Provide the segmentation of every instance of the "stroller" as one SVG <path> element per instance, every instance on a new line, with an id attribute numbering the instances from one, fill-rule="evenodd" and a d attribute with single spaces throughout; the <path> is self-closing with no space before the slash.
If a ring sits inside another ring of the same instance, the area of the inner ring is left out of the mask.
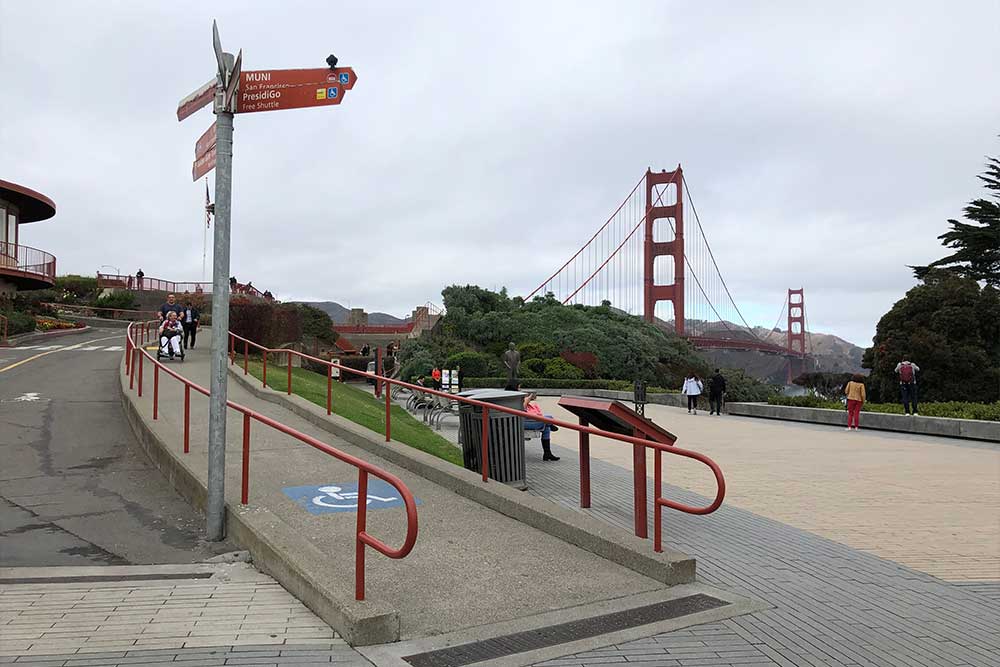
<path id="1" fill-rule="evenodd" d="M 166 328 L 159 333 L 160 346 L 157 349 L 157 360 L 166 358 L 171 359 L 179 358 L 180 362 L 184 360 L 185 354 L 183 347 L 180 343 L 183 334 L 183 330 L 179 327 L 175 329 Z M 175 353 L 173 349 L 173 343 L 176 338 L 179 354 Z"/>

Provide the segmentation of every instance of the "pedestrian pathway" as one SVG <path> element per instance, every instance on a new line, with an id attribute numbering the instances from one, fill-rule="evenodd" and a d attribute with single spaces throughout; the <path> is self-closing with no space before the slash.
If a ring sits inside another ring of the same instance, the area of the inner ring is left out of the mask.
<path id="1" fill-rule="evenodd" d="M 9 568 L 0 569 L 0 664 L 29 665 L 33 667 L 144 666 L 280 665 L 335 664 L 345 667 L 371 666 L 369 662 L 351 648 L 308 609 L 270 578 L 244 563 L 181 566 Z"/>
<path id="2" fill-rule="evenodd" d="M 968 585 L 959 586 L 725 503 L 715 514 L 698 517 L 665 510 L 664 531 L 666 543 L 697 557 L 699 581 L 763 600 L 775 607 L 761 612 L 543 663 L 544 667 L 585 666 L 640 660 L 647 664 L 687 666 L 702 665 L 893 665 L 901 667 L 987 666 L 1000 665 L 1000 602 Z M 598 459 L 592 462 L 593 510 L 584 510 L 626 530 L 632 527 L 632 513 L 622 510 L 620 500 L 631 492 L 631 471 Z M 576 451 L 559 447 L 553 448 L 564 460 L 558 465 L 543 465 L 539 455 L 529 455 L 531 492 L 578 509 Z M 685 489 L 665 484 L 665 496 L 690 504 L 704 504 L 707 499 Z"/>

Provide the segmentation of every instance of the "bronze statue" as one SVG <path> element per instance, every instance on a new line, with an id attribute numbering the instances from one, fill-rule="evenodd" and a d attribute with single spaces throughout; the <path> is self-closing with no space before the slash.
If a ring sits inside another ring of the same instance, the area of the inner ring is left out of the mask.
<path id="1" fill-rule="evenodd" d="M 512 391 L 517 390 L 518 386 L 518 371 L 521 359 L 514 343 L 510 342 L 508 350 L 503 355 L 502 359 L 507 371 L 507 383 L 504 389 Z"/>

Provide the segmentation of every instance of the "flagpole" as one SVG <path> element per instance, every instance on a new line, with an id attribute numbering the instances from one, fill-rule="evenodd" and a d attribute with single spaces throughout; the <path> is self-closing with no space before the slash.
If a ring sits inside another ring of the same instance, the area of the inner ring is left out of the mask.
<path id="1" fill-rule="evenodd" d="M 203 257 L 202 278 L 202 282 L 204 282 L 206 277 L 206 267 L 207 245 L 207 234 L 209 215 L 207 208 L 209 204 L 208 193 L 208 180 L 206 175 L 205 181 L 206 189 L 206 224 L 203 228 Z"/>

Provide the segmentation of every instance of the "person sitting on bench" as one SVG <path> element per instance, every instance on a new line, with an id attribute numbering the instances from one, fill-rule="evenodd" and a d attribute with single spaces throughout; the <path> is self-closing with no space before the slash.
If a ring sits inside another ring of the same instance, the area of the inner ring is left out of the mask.
<path id="1" fill-rule="evenodd" d="M 540 430 L 542 434 L 543 461 L 557 461 L 561 458 L 552 454 L 550 447 L 550 432 L 559 428 L 546 422 L 538 421 L 531 419 L 525 419 L 524 426 L 525 430 Z M 532 392 L 525 397 L 523 406 L 524 411 L 540 417 L 545 417 L 551 419 L 551 415 L 543 415 L 541 408 L 535 401 L 537 397 L 536 393 Z"/>

